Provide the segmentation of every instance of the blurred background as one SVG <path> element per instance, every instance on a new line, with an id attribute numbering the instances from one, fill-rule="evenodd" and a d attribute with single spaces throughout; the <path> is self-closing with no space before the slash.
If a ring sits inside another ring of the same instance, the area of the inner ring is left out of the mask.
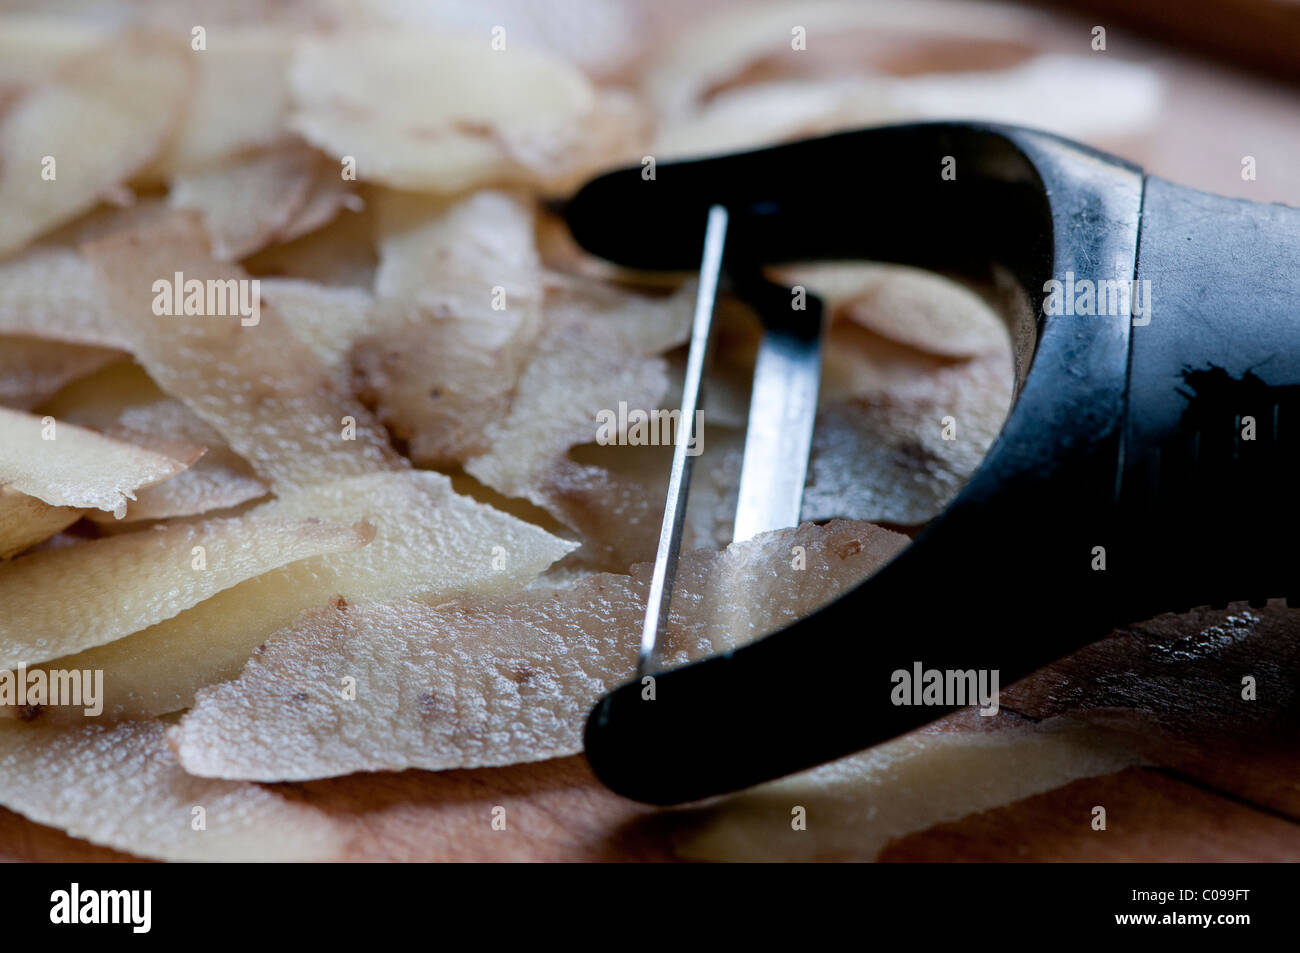
<path id="1" fill-rule="evenodd" d="M 306 0 L 197 2 L 193 0 L 6 0 L 0 12 L 27 14 L 40 21 L 65 18 L 79 29 L 131 21 L 187 30 L 191 24 L 243 23 L 354 27 L 403 23 L 443 30 L 478 31 L 509 23 L 512 40 L 557 51 L 606 85 L 634 90 L 648 99 L 654 148 L 667 153 L 697 153 L 863 124 L 921 117 L 995 118 L 1045 127 L 1121 154 L 1168 178 L 1220 193 L 1300 205 L 1300 4 L 1294 0 L 1054 0 L 1035 3 L 987 3 L 962 0 L 814 0 L 794 3 L 747 0 Z M 22 60 L 23 35 L 8 22 L 0 61 L 0 90 L 30 66 Z M 806 30 L 806 56 L 789 56 L 791 30 Z M 1255 157 L 1256 178 L 1242 179 L 1244 157 Z"/>

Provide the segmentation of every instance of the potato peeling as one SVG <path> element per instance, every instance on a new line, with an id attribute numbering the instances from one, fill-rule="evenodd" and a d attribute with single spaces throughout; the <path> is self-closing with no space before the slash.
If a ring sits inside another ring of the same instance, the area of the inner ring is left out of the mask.
<path id="1" fill-rule="evenodd" d="M 29 249 L 14 257 L 0 261 L 0 334 L 28 336 L 56 341 L 116 348 L 123 341 L 107 321 L 90 264 L 75 249 L 59 245 Z"/>
<path id="2" fill-rule="evenodd" d="M 143 717 L 187 709 L 202 686 L 235 677 L 259 644 L 302 612 L 355 601 L 418 598 L 436 604 L 471 594 L 510 591 L 530 581 L 575 546 L 534 526 L 453 492 L 449 479 L 438 473 L 410 471 L 343 480 L 281 497 L 243 519 L 325 520 L 349 524 L 364 522 L 374 536 L 366 547 L 296 563 L 249 579 L 166 620 L 105 645 L 55 660 L 52 667 L 105 671 L 105 718 Z M 51 708 L 43 717 L 78 720 L 79 716 Z"/>
<path id="3" fill-rule="evenodd" d="M 61 507 L 51 506 L 41 500 L 5 486 L 0 488 L 0 559 L 7 559 L 52 536 L 78 520 L 86 511 L 73 507 Z"/>
<path id="4" fill-rule="evenodd" d="M 295 104 L 289 127 L 326 152 L 353 157 L 359 178 L 413 191 L 452 194 L 483 184 L 508 182 L 547 187 L 585 171 L 573 159 L 599 162 L 604 157 L 584 155 L 582 125 L 597 119 L 597 97 L 586 77 L 561 59 L 529 49 L 508 57 L 497 56 L 488 44 L 467 36 L 399 31 L 371 30 L 343 36 L 306 39 L 297 46 L 289 74 Z"/>
<path id="5" fill-rule="evenodd" d="M 282 565 L 326 553 L 358 548 L 371 541 L 375 530 L 361 522 L 355 526 L 312 519 L 271 519 L 249 516 L 189 525 L 181 523 L 158 531 L 133 533 L 25 556 L 0 567 L 0 600 L 11 607 L 0 627 L 0 668 L 32 665 L 109 642 L 163 621 L 223 590 Z M 77 600 L 66 600 L 64 591 L 78 592 Z"/>
<path id="6" fill-rule="evenodd" d="M 677 846 L 682 857 L 698 861 L 796 862 L 874 859 L 893 839 L 988 808 L 1010 803 L 1080 778 L 1112 773 L 1144 761 L 1124 741 L 1067 719 L 1003 725 L 991 730 L 963 724 L 960 718 L 950 718 L 864 752 L 743 793 L 715 809 L 693 811 Z M 814 820 L 805 831 L 791 829 L 791 804 L 803 807 Z"/>
<path id="7" fill-rule="evenodd" d="M 115 315 L 118 329 L 128 348 L 164 390 L 183 400 L 198 416 L 206 420 L 275 487 L 297 488 L 326 480 L 385 470 L 402 465 L 367 411 L 351 396 L 345 376 L 324 367 L 304 341 L 271 309 L 208 320 L 188 321 L 168 312 L 166 299 L 188 271 L 191 280 L 249 289 L 254 303 L 258 300 L 241 269 L 214 261 L 201 228 L 188 218 L 176 218 L 147 229 L 107 236 L 86 248 Z M 165 292 L 154 289 L 162 281 Z"/>
<path id="8" fill-rule="evenodd" d="M 63 63 L 50 82 L 27 90 L 4 114 L 0 122 L 0 236 L 0 256 L 6 256 L 43 233 L 93 208 L 158 154 L 179 119 L 193 81 L 191 62 L 177 45 L 157 35 L 145 34 L 121 39 L 115 38 Z M 44 164 L 46 176 L 32 174 Z"/>
<path id="9" fill-rule="evenodd" d="M 134 492 L 182 472 L 199 458 L 203 448 L 163 437 L 151 448 L 116 439 L 67 423 L 61 425 L 56 418 L 0 408 L 0 484 L 41 499 L 52 506 L 95 508 L 117 515 L 124 515 L 128 500 L 134 499 Z"/>
<path id="10" fill-rule="evenodd" d="M 301 619 L 293 629 L 272 637 L 235 681 L 201 692 L 195 706 L 171 736 L 186 770 L 203 775 L 264 781 L 313 779 L 365 770 L 442 769 L 501 765 L 573 754 L 581 749 L 581 729 L 590 707 L 603 692 L 633 677 L 650 566 L 641 564 L 628 577 L 601 573 L 564 590 L 461 600 L 434 608 L 413 602 L 332 607 Z M 678 577 L 680 598 L 669 628 L 665 662 L 671 666 L 733 648 L 805 614 L 865 577 L 906 544 L 906 538 L 866 523 L 835 522 L 770 533 L 717 553 L 701 551 L 684 555 Z M 797 545 L 807 549 L 808 569 L 770 572 Z M 332 688 L 354 672 L 356 697 Z"/>
<path id="11" fill-rule="evenodd" d="M 21 410 L 28 410 L 57 394 L 61 388 L 100 369 L 125 358 L 122 352 L 110 349 L 46 340 L 32 337 L 7 335 L 0 338 L 0 405 Z"/>
<path id="12" fill-rule="evenodd" d="M 146 441 L 150 435 L 167 434 L 203 449 L 202 456 L 187 469 L 166 480 L 139 490 L 121 518 L 123 523 L 197 515 L 235 507 L 265 496 L 269 489 L 245 460 L 234 453 L 211 426 L 191 412 L 182 402 L 164 395 L 138 365 L 124 361 L 73 383 L 41 407 L 49 415 L 128 442 Z M 117 517 L 91 511 L 87 518 L 103 523 Z"/>
<path id="13" fill-rule="evenodd" d="M 687 340 L 691 302 L 689 286 L 671 297 L 659 300 L 622 294 L 576 278 L 556 283 L 548 292 L 545 308 L 546 329 L 521 375 L 509 414 L 492 424 L 485 435 L 491 449 L 467 463 L 465 470 L 487 485 L 507 495 L 524 497 L 545 508 L 548 502 L 537 486 L 541 477 L 571 447 L 594 440 L 598 412 L 623 405 L 646 409 L 658 408 L 667 391 L 667 363 L 656 355 Z"/>
<path id="14" fill-rule="evenodd" d="M 289 236 L 291 227 L 311 197 L 318 159 L 308 150 L 291 151 L 281 150 L 258 155 L 237 157 L 221 165 L 178 175 L 171 184 L 170 201 L 174 207 L 199 212 L 211 239 L 213 256 L 220 261 L 235 261 Z"/>
<path id="15" fill-rule="evenodd" d="M 114 727 L 88 726 L 64 731 L 0 725 L 0 801 L 36 821 L 62 827 L 75 836 L 160 859 L 180 861 L 236 861 L 254 857 L 264 861 L 306 861 L 336 858 L 343 848 L 339 833 L 314 809 L 288 800 L 259 786 L 196 778 L 180 770 L 163 739 L 164 725 L 157 722 L 128 722 Z M 194 806 L 201 806 L 212 818 L 211 832 L 193 829 Z"/>

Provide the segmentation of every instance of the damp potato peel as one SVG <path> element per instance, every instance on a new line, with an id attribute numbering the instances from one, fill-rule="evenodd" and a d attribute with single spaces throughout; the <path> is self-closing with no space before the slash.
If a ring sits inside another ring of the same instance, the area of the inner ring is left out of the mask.
<path id="1" fill-rule="evenodd" d="M 565 756 L 581 751 L 581 729 L 590 706 L 606 690 L 632 678 L 649 566 L 632 566 L 632 576 L 601 574 L 578 581 L 571 589 L 463 599 L 436 607 L 415 603 L 347 604 L 308 615 L 267 641 L 237 680 L 199 693 L 196 705 L 169 734 L 185 769 L 206 776 L 265 781 L 299 780 L 378 770 L 474 768 Z M 703 551 L 684 555 L 678 578 L 679 595 L 667 637 L 669 666 L 730 649 L 817 607 L 874 570 L 906 544 L 906 537 L 868 524 L 837 521 L 821 527 L 808 524 L 734 545 L 721 553 Z M 766 569 L 797 547 L 805 553 L 807 582 Z M 344 672 L 358 672 L 355 698 L 334 690 Z"/>

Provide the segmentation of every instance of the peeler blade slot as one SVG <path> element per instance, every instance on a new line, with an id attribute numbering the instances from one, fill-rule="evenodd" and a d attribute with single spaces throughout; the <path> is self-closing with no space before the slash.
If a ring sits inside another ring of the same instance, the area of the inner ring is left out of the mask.
<path id="1" fill-rule="evenodd" d="M 765 326 L 755 365 L 732 541 L 742 541 L 766 531 L 795 526 L 799 522 L 817 409 L 821 370 L 822 301 L 802 288 L 792 289 L 735 271 L 733 278 L 737 293 L 755 308 Z"/>

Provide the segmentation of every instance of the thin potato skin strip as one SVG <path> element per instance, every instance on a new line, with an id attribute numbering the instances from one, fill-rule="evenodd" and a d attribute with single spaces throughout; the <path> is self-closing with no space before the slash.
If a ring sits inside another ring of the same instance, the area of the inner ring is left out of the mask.
<path id="1" fill-rule="evenodd" d="M 299 562 L 246 581 L 152 627 L 106 645 L 54 661 L 51 668 L 104 670 L 104 718 L 137 718 L 170 713 L 189 706 L 200 687 L 236 677 L 256 646 L 304 612 L 337 602 L 417 598 L 436 604 L 473 594 L 512 592 L 530 581 L 575 546 L 532 525 L 454 493 L 448 477 L 424 470 L 355 478 L 293 494 L 259 508 L 258 513 L 288 519 L 316 517 L 348 522 L 365 520 L 375 529 L 375 539 L 361 550 Z M 80 720 L 76 711 L 50 708 L 41 717 L 48 720 Z"/>
<path id="2" fill-rule="evenodd" d="M 992 719 L 966 711 L 928 727 L 823 766 L 742 792 L 713 806 L 691 811 L 694 821 L 677 839 L 677 853 L 686 860 L 726 862 L 871 861 L 897 837 L 1064 786 L 1074 780 L 1116 772 L 1143 761 L 1122 740 L 1094 727 L 1062 718 L 1029 725 L 1004 713 Z M 803 806 L 812 822 L 803 830 L 793 830 L 789 822 L 791 805 Z"/>
<path id="3" fill-rule="evenodd" d="M 129 349 L 163 390 L 178 397 L 212 426 L 281 493 L 346 477 L 403 468 L 407 463 L 393 451 L 382 428 L 352 395 L 343 369 L 329 369 L 272 308 L 262 306 L 256 324 L 244 325 L 240 315 L 190 316 L 154 313 L 154 282 L 182 274 L 185 279 L 249 281 L 242 269 L 212 259 L 202 229 L 184 215 L 142 230 L 108 237 L 85 248 Z"/>
<path id="4" fill-rule="evenodd" d="M 8 487 L 0 487 L 0 560 L 7 559 L 40 542 L 53 536 L 80 518 L 85 510 L 69 507 L 53 507 L 38 499 L 18 492 Z"/>
<path id="5" fill-rule="evenodd" d="M 477 317 L 495 327 L 515 330 L 510 319 L 538 308 L 542 298 L 542 278 L 535 238 L 535 209 L 525 198 L 508 192 L 482 190 L 452 201 L 441 201 L 381 190 L 374 201 L 380 262 L 375 279 L 376 293 L 382 297 L 425 303 L 460 317 Z M 493 291 L 499 286 L 505 308 L 493 308 Z"/>
<path id="6" fill-rule="evenodd" d="M 99 509 L 109 512 L 123 511 L 136 490 L 176 475 L 198 459 L 202 449 L 169 441 L 168 450 L 181 450 L 183 460 L 50 418 L 0 408 L 0 485 L 7 485 L 52 505 Z"/>
<path id="7" fill-rule="evenodd" d="M 657 408 L 670 389 L 668 361 L 656 355 L 683 342 L 688 334 L 693 283 L 688 283 L 668 297 L 652 298 L 589 279 L 551 275 L 547 294 L 544 333 L 519 379 L 508 415 L 488 422 L 477 442 L 489 444 L 486 452 L 467 460 L 465 471 L 496 492 L 529 500 L 581 535 L 588 548 L 580 558 L 599 567 L 622 571 L 634 560 L 653 557 L 641 548 L 646 528 L 657 524 L 658 514 L 632 500 L 638 490 L 599 467 L 582 466 L 571 459 L 570 448 L 594 443 L 600 414 L 622 406 L 647 411 Z M 712 448 L 697 465 L 697 472 L 711 469 L 718 458 Z M 637 450 L 656 449 L 621 446 L 604 449 L 645 459 Z M 648 486 L 643 503 L 664 491 Z M 711 448 L 719 430 L 709 430 L 706 445 Z M 653 468 L 656 475 L 668 472 L 667 462 Z"/>
<path id="8" fill-rule="evenodd" d="M 654 560 L 673 448 L 669 446 L 649 447 L 601 446 L 593 444 L 575 448 L 559 460 L 536 482 L 536 492 L 550 514 L 579 535 L 584 547 L 565 562 L 597 570 L 621 572 L 630 564 Z M 744 433 L 715 423 L 707 432 L 707 452 L 696 459 L 683 534 L 683 549 L 721 549 L 732 540 Z M 831 515 L 861 519 L 860 514 L 850 511 Z"/>
<path id="9" fill-rule="evenodd" d="M 1003 321 L 976 293 L 960 283 L 917 268 L 873 263 L 827 263 L 774 269 L 777 279 L 789 286 L 800 285 L 822 298 L 831 312 L 895 342 L 935 356 L 947 358 L 969 358 L 1007 350 L 1011 344 Z"/>
<path id="10" fill-rule="evenodd" d="M 285 232 L 295 216 L 306 205 L 314 180 L 317 160 L 314 154 L 304 149 L 290 149 L 231 160 L 217 167 L 180 175 L 173 180 L 169 201 L 173 207 L 195 211 L 202 215 L 206 229 L 211 237 L 214 257 L 222 261 L 236 261 L 269 245 Z"/>
<path id="11" fill-rule="evenodd" d="M 264 498 L 268 491 L 267 485 L 253 474 L 250 468 L 228 448 L 219 448 L 215 451 L 209 450 L 190 468 L 162 482 L 139 490 L 134 501 L 127 505 L 125 515 L 119 520 L 113 515 L 98 511 L 90 511 L 86 517 L 94 523 L 120 525 L 144 521 L 197 516 L 223 511 Z"/>
<path id="12" fill-rule="evenodd" d="M 171 617 L 227 588 L 283 565 L 326 553 L 363 547 L 372 537 L 372 528 L 309 519 L 277 520 L 251 516 L 191 524 L 173 524 L 161 529 L 96 540 L 73 547 L 31 554 L 0 567 L 0 603 L 8 608 L 0 624 L 0 670 L 32 665 L 113 641 Z"/>
<path id="13" fill-rule="evenodd" d="M 489 451 L 468 461 L 465 470 L 486 485 L 506 495 L 522 497 L 544 508 L 548 502 L 535 488 L 540 478 L 570 447 L 591 442 L 595 436 L 597 416 L 602 410 L 619 407 L 620 400 L 630 407 L 657 408 L 668 389 L 667 366 L 662 359 L 609 351 L 607 343 L 577 327 L 545 339 L 520 379 L 517 396 L 509 414 L 486 428 Z"/>
<path id="14" fill-rule="evenodd" d="M 373 318 L 374 298 L 368 291 L 359 288 L 327 286 L 316 282 L 297 279 L 269 278 L 262 281 L 263 300 L 270 305 L 299 338 L 308 344 L 322 365 L 329 368 L 343 367 L 352 341 L 366 330 Z"/>
<path id="15" fill-rule="evenodd" d="M 66 730 L 18 725 L 0 725 L 0 803 L 39 823 L 58 827 L 77 837 L 147 857 L 173 861 L 315 861 L 341 859 L 345 854 L 342 827 L 299 799 L 290 799 L 259 785 L 196 778 L 182 771 L 164 739 L 165 724 L 153 721 L 124 723 L 110 727 L 95 725 Z M 196 808 L 203 808 L 204 829 L 195 829 Z"/>
<path id="16" fill-rule="evenodd" d="M 343 179 L 332 161 L 317 155 L 313 177 L 307 196 L 302 205 L 276 236 L 276 242 L 287 243 L 321 229 L 332 222 L 344 209 L 355 212 L 364 208 L 364 201 L 356 192 L 351 182 Z"/>
<path id="17" fill-rule="evenodd" d="M 804 493 L 803 515 L 811 520 L 847 516 L 916 527 L 940 514 L 979 465 L 998 434 L 1011 401 L 1010 355 L 994 353 L 939 369 L 923 382 L 926 391 L 913 396 L 878 395 L 837 400 L 819 412 L 810 459 L 808 484 Z M 944 424 L 950 418 L 956 439 L 944 439 Z"/>
<path id="18" fill-rule="evenodd" d="M 509 414 L 486 427 L 487 452 L 470 459 L 464 469 L 486 485 L 506 495 L 522 497 L 546 509 L 551 506 L 540 485 L 571 446 L 594 442 L 598 413 L 621 405 L 646 410 L 657 408 L 668 388 L 667 363 L 654 355 L 684 342 L 689 331 L 691 285 L 668 298 L 656 299 L 629 293 L 592 280 L 555 277 L 547 296 L 545 319 L 548 327 L 521 374 Z"/>
<path id="19" fill-rule="evenodd" d="M 15 409 L 30 409 L 52 397 L 62 388 L 75 380 L 92 374 L 106 366 L 125 359 L 126 355 L 116 350 L 39 339 L 35 337 L 7 335 L 0 339 L 0 404 Z"/>
<path id="20" fill-rule="evenodd" d="M 583 123 L 595 113 L 598 99 L 588 80 L 568 63 L 546 54 L 521 48 L 503 57 L 476 37 L 404 31 L 359 31 L 304 38 L 297 44 L 288 74 L 295 106 L 289 127 L 329 155 L 354 155 L 358 178 L 417 192 L 453 194 L 486 184 L 521 183 L 543 186 L 571 179 L 584 159 Z"/>
<path id="21" fill-rule="evenodd" d="M 163 36 L 141 34 L 117 36 L 69 61 L 51 81 L 34 87 L 9 108 L 0 121 L 0 209 L 0 258 L 13 252 L 30 240 L 92 208 L 101 198 L 148 164 L 161 151 L 191 92 L 193 64 L 184 44 Z M 47 155 L 55 161 L 53 181 L 43 176 Z"/>
<path id="22" fill-rule="evenodd" d="M 121 348 L 125 340 L 114 329 L 103 308 L 91 265 L 77 251 L 67 248 L 42 246 L 0 263 L 0 333 L 29 336 L 86 345 Z"/>
<path id="23" fill-rule="evenodd" d="M 138 366 L 123 362 L 73 384 L 41 408 L 45 413 L 129 442 L 141 442 L 140 434 L 164 435 L 203 447 L 203 455 L 188 469 L 160 483 L 138 490 L 135 501 L 128 505 L 121 522 L 199 515 L 240 505 L 265 496 L 269 488 L 243 459 L 230 450 L 221 436 L 180 401 L 164 395 Z M 116 522 L 116 515 L 96 512 L 88 516 L 94 522 Z"/>
<path id="24" fill-rule="evenodd" d="M 362 208 L 350 207 L 336 216 L 333 221 L 311 233 L 289 242 L 269 247 L 246 260 L 243 264 L 254 274 L 313 281 L 328 287 L 360 289 L 369 292 L 373 285 L 378 260 L 372 242 L 372 223 L 371 204 L 366 197 Z"/>
<path id="25" fill-rule="evenodd" d="M 205 689 L 171 736 L 186 770 L 199 775 L 262 780 L 299 780 L 378 770 L 471 768 L 558 757 L 580 751 L 584 718 L 599 695 L 633 676 L 649 567 L 641 564 L 632 576 L 597 575 L 559 592 L 536 591 L 464 600 L 434 608 L 414 602 L 336 606 L 305 617 L 267 642 L 236 681 Z M 864 578 L 906 545 L 907 538 L 870 524 L 839 521 L 823 528 L 812 524 L 762 535 L 718 553 L 699 551 L 682 556 L 667 641 L 667 663 L 673 665 L 732 648 L 795 620 Z M 803 546 L 807 567 L 796 568 L 790 553 Z M 350 675 L 355 680 L 355 698 L 339 689 Z"/>
<path id="26" fill-rule="evenodd" d="M 212 450 L 226 445 L 217 431 L 190 411 L 182 402 L 163 393 L 137 364 L 123 362 L 72 384 L 40 408 L 46 414 L 101 433 L 136 432 L 174 439 Z"/>
<path id="27" fill-rule="evenodd" d="M 544 285 L 534 238 L 535 216 L 531 204 L 508 192 L 482 191 L 448 202 L 381 191 L 373 203 L 381 259 L 374 282 L 379 302 L 366 335 L 355 335 L 350 356 L 355 392 L 405 446 L 415 464 L 433 467 L 455 466 L 490 449 L 485 433 L 489 423 L 506 415 L 519 372 L 538 331 Z"/>
<path id="28" fill-rule="evenodd" d="M 627 80 L 654 33 L 648 16 L 634 4 L 612 4 L 604 0 L 565 0 L 560 4 L 515 0 L 485 4 L 477 0 L 443 0 L 436 4 L 400 5 L 350 0 L 323 0 L 322 7 L 329 11 L 341 29 L 352 30 L 382 26 L 439 31 L 468 30 L 490 36 L 493 25 L 508 21 L 512 41 L 547 50 L 582 69 L 585 73 L 607 81 Z"/>
<path id="29" fill-rule="evenodd" d="M 37 81 L 46 79 L 74 56 L 94 48 L 103 38 L 107 28 L 103 25 L 72 21 L 65 17 L 27 13 L 6 13 L 0 33 L 0 87 L 7 84 L 30 85 Z"/>
<path id="30" fill-rule="evenodd" d="M 289 97 L 286 70 L 291 38 L 287 33 L 263 26 L 249 28 L 228 26 L 208 29 L 207 48 L 196 57 L 197 71 L 194 92 L 186 117 L 166 151 L 150 170 L 163 179 L 178 171 L 189 171 L 213 165 L 250 149 L 274 147 L 286 138 Z"/>

